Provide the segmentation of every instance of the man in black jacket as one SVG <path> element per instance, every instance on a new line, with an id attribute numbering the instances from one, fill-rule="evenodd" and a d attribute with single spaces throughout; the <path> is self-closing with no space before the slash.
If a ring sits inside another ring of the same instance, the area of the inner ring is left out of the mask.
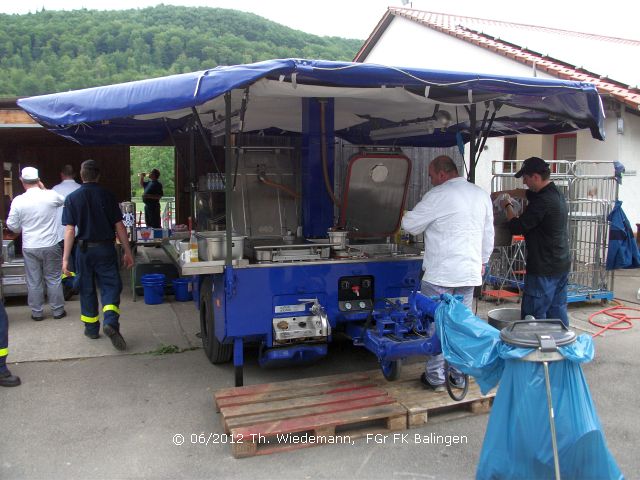
<path id="1" fill-rule="evenodd" d="M 545 161 L 537 157 L 530 157 L 524 161 L 522 168 L 515 175 L 516 179 L 521 177 L 528 190 L 520 189 L 505 192 L 500 203 L 505 210 L 511 233 L 515 235 L 524 235 L 526 247 L 526 274 L 521 309 L 522 318 L 529 314 L 538 319 L 552 318 L 559 319 L 568 327 L 567 302 L 567 292 L 568 274 L 571 263 L 567 229 L 568 213 L 567 204 L 564 196 L 550 179 L 550 167 Z M 518 217 L 514 212 L 510 195 L 527 199 L 528 205 L 525 211 Z"/>

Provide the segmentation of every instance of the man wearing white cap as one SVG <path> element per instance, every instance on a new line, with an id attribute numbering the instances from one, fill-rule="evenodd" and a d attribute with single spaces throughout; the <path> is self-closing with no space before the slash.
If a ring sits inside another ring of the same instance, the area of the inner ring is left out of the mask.
<path id="1" fill-rule="evenodd" d="M 59 244 L 59 234 L 57 220 L 57 210 L 64 202 L 64 197 L 51 190 L 46 190 L 39 178 L 38 170 L 32 167 L 22 168 L 20 179 L 25 190 L 23 194 L 17 196 L 13 199 L 7 222 L 8 228 L 15 232 L 22 232 L 23 242 L 23 253 L 28 291 L 28 302 L 32 312 L 32 319 L 38 321 L 44 319 L 44 284 L 46 284 L 48 297 L 54 320 L 66 317 L 61 279 L 62 250 Z"/>

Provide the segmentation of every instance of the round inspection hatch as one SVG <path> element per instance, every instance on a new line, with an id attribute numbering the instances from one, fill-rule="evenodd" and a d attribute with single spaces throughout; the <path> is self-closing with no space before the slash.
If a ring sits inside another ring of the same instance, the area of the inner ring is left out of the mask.
<path id="1" fill-rule="evenodd" d="M 378 164 L 371 168 L 370 174 L 372 179 L 375 183 L 379 183 L 383 182 L 387 179 L 389 172 L 388 168 L 382 164 Z"/>

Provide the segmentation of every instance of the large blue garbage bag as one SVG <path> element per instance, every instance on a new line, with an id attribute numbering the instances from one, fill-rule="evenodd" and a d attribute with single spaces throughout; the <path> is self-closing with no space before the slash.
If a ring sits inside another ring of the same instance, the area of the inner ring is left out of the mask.
<path id="1" fill-rule="evenodd" d="M 622 201 L 616 201 L 613 209 L 607 218 L 610 224 L 606 265 L 607 270 L 623 268 L 627 269 L 640 267 L 640 255 L 636 241 L 634 237 L 632 228 L 621 206 Z"/>
<path id="2" fill-rule="evenodd" d="M 484 394 L 500 383 L 491 412 L 476 474 L 476 479 L 552 479 L 555 475 L 543 364 L 519 360 L 533 350 L 514 347 L 500 341 L 499 331 L 478 318 L 464 305 L 449 295 L 443 295 L 435 316 L 437 333 L 441 341 L 443 354 L 448 362 L 465 373 L 474 376 Z M 623 479 L 622 475 L 608 448 L 580 363 L 590 361 L 595 354 L 591 337 L 582 334 L 574 343 L 559 349 L 565 360 L 549 363 L 550 377 L 562 479 Z"/>

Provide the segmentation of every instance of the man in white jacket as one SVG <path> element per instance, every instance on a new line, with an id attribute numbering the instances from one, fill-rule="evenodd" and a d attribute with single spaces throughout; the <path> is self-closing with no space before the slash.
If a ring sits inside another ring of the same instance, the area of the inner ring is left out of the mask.
<path id="1" fill-rule="evenodd" d="M 22 232 L 24 264 L 28 291 L 28 302 L 32 312 L 31 318 L 36 321 L 44 320 L 43 306 L 45 297 L 44 285 L 54 319 L 60 319 L 66 316 L 61 280 L 62 249 L 59 243 L 59 234 L 57 220 L 57 209 L 64 204 L 64 198 L 52 190 L 46 190 L 39 178 L 38 170 L 32 167 L 22 168 L 20 179 L 25 190 L 23 194 L 17 196 L 13 199 L 7 222 L 8 228 L 15 232 Z"/>
<path id="2" fill-rule="evenodd" d="M 455 164 L 449 156 L 439 156 L 430 163 L 428 172 L 433 188 L 427 192 L 413 210 L 406 213 L 402 220 L 402 228 L 414 235 L 424 232 L 425 253 L 423 263 L 424 274 L 422 279 L 421 292 L 426 295 L 431 296 L 447 293 L 454 295 L 462 295 L 465 306 L 472 308 L 474 286 L 481 285 L 484 272 L 484 266 L 488 261 L 494 245 L 493 208 L 489 194 L 477 186 L 460 177 Z M 444 358 L 441 354 L 429 358 L 421 380 L 425 386 L 437 391 L 444 391 Z M 454 386 L 463 379 L 457 370 L 452 376 Z"/>

